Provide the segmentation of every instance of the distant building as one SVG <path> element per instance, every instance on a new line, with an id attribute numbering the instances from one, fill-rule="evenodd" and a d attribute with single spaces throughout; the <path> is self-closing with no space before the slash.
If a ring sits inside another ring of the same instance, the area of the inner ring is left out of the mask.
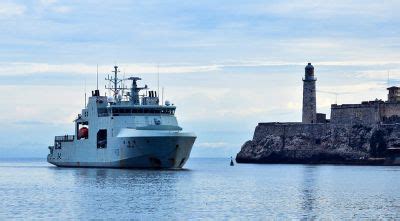
<path id="1" fill-rule="evenodd" d="M 386 89 L 389 91 L 388 96 L 388 102 L 397 103 L 395 102 L 400 102 L 400 88 L 398 87 L 392 86 L 394 87 L 390 87 Z"/>
<path id="2" fill-rule="evenodd" d="M 388 100 L 386 101 L 375 99 L 377 100 L 371 101 L 364 101 L 359 104 L 347 104 L 337 105 L 335 104 L 331 105 L 331 122 L 338 124 L 373 124 L 382 123 L 387 124 L 396 123 L 400 123 L 400 91 L 398 87 L 389 87 Z"/>

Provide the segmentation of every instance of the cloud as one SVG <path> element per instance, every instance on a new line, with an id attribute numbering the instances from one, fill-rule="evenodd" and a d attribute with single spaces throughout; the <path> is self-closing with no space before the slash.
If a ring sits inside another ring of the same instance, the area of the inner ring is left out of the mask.
<path id="1" fill-rule="evenodd" d="M 55 6 L 57 7 L 53 7 L 52 10 L 57 13 L 62 13 L 60 14 L 68 13 L 72 11 L 72 8 L 67 6 Z"/>
<path id="2" fill-rule="evenodd" d="M 34 63 L 14 62 L 10 63 L 6 63 L 2 62 L 4 63 L 0 63 L 0 75 L 13 75 L 18 74 L 22 75 L 40 73 L 59 73 L 82 74 L 91 74 L 96 73 L 97 67 L 96 65 L 92 65 L 79 63 L 63 64 Z M 174 65 L 166 64 L 164 65 L 160 65 L 159 71 L 161 74 L 176 73 L 194 73 L 214 71 L 219 70 L 221 67 L 217 65 Z M 157 73 L 157 64 L 119 64 L 120 70 L 128 72 L 141 73 L 145 74 L 150 73 Z M 111 73 L 112 65 L 99 65 L 99 73 Z"/>
<path id="3" fill-rule="evenodd" d="M 351 95 L 357 93 L 361 93 L 372 90 L 373 89 L 377 89 L 382 88 L 382 85 L 378 82 L 360 82 L 357 84 L 345 84 L 338 86 L 325 86 L 323 87 L 323 91 L 324 91 L 341 94 L 349 94 Z"/>
<path id="4" fill-rule="evenodd" d="M 400 79 L 400 69 L 384 68 L 381 70 L 371 70 L 361 71 L 356 73 L 355 76 L 359 78 L 370 79 L 379 79 L 382 81 L 389 80 L 389 81 L 397 79 Z"/>
<path id="5" fill-rule="evenodd" d="M 57 0 L 40 0 L 40 2 L 41 4 L 46 6 L 51 5 L 57 3 Z"/>
<path id="6" fill-rule="evenodd" d="M 297 110 L 295 111 L 301 110 L 302 106 L 301 102 L 299 101 L 295 102 L 291 101 L 289 102 L 288 102 L 286 106 L 288 108 L 286 109 L 293 110 Z"/>
<path id="7" fill-rule="evenodd" d="M 41 121 L 29 120 L 22 120 L 18 121 L 13 122 L 18 125 L 31 126 L 46 125 L 50 123 L 48 122 Z"/>
<path id="8" fill-rule="evenodd" d="M 19 16 L 24 14 L 26 10 L 26 7 L 23 5 L 18 4 L 5 1 L 7 2 L 0 2 L 0 19 L 3 18 L 7 18 L 15 16 Z"/>
<path id="9" fill-rule="evenodd" d="M 260 60 L 255 59 L 253 60 L 248 60 L 228 61 L 215 64 L 164 63 L 160 64 L 154 63 L 123 63 L 119 64 L 120 70 L 131 73 L 147 74 L 151 73 L 152 74 L 159 72 L 161 74 L 173 74 L 192 73 L 215 72 L 221 71 L 228 68 L 264 67 L 279 67 L 298 66 L 303 67 L 307 61 L 297 61 L 293 62 L 281 61 L 276 61 Z M 22 75 L 40 73 L 50 73 L 91 74 L 96 73 L 97 65 L 84 63 L 71 63 L 57 64 L 43 63 L 21 62 L 0 62 L 0 75 Z M 346 61 L 317 61 L 313 62 L 314 66 L 366 66 L 400 66 L 400 61 L 396 60 L 350 60 Z M 112 65 L 106 64 L 99 64 L 99 73 L 111 73 Z M 366 71 L 362 73 L 358 73 L 359 76 L 372 76 L 379 72 L 380 76 L 385 71 L 371 72 Z M 399 70 L 392 70 L 392 73 L 397 74 Z"/>
<path id="10" fill-rule="evenodd" d="M 40 0 L 38 5 L 41 9 L 56 13 L 57 14 L 64 14 L 68 13 L 72 11 L 72 7 L 65 4 L 68 2 L 64 2 L 62 5 L 58 0 Z"/>
<path id="11" fill-rule="evenodd" d="M 382 19 L 392 17 L 396 14 L 394 9 L 400 7 L 399 1 L 385 1 L 385 3 L 367 0 L 357 0 L 352 2 L 340 0 L 333 1 L 331 0 L 305 0 L 301 1 L 281 1 L 269 3 L 265 3 L 245 4 L 242 11 L 255 14 L 269 14 L 287 18 L 316 19 L 321 19 L 334 18 L 345 19 L 349 17 L 355 18 L 356 17 L 371 17 L 375 19 Z"/>

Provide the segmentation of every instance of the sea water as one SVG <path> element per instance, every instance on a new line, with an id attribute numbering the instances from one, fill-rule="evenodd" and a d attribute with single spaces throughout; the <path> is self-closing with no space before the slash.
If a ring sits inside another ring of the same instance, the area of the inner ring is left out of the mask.
<path id="1" fill-rule="evenodd" d="M 147 170 L 84 168 L 60 168 L 47 164 L 44 159 L 26 160 L 0 160 L 0 219 L 133 219 L 146 220 L 229 219 L 258 220 L 281 219 L 349 219 L 400 218 L 400 167 L 346 166 L 320 165 L 270 165 L 238 164 L 229 167 L 230 159 L 209 159 L 191 158 L 183 170 Z"/>

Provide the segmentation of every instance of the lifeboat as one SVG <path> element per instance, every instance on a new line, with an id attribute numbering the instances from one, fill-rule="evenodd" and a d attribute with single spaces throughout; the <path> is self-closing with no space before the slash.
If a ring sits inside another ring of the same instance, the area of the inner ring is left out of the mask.
<path id="1" fill-rule="evenodd" d="M 89 131 L 87 127 L 83 127 L 79 129 L 78 135 L 78 139 L 87 139 L 88 137 L 88 133 Z"/>

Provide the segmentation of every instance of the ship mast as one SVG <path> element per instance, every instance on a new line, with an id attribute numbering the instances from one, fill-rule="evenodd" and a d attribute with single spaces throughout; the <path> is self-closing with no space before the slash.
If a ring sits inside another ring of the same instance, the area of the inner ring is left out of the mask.
<path id="1" fill-rule="evenodd" d="M 121 79 L 118 79 L 118 72 L 121 72 L 118 70 L 118 66 L 114 66 L 114 71 L 111 71 L 114 73 L 114 77 L 106 76 L 108 77 L 104 80 L 110 81 L 112 86 L 106 87 L 106 89 L 108 89 L 112 91 L 114 95 L 114 100 L 117 101 L 119 100 L 118 95 L 120 90 L 125 89 L 119 86 L 119 83 L 123 82 L 122 81 Z"/>

